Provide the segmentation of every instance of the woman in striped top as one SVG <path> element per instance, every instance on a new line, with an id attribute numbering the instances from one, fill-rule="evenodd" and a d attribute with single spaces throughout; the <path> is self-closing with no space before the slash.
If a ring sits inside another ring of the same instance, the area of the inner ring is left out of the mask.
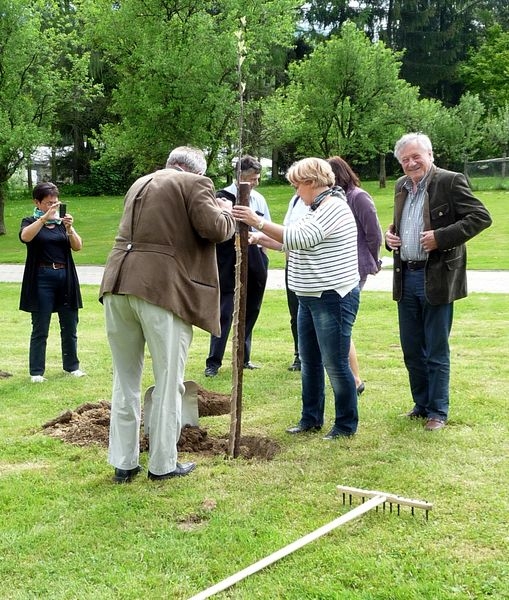
<path id="1" fill-rule="evenodd" d="M 288 252 L 288 285 L 296 294 L 299 300 L 298 321 L 299 352 L 302 366 L 302 414 L 298 424 L 285 430 L 291 434 L 321 430 L 324 422 L 325 396 L 325 368 L 333 390 L 335 403 L 335 418 L 333 426 L 324 439 L 332 439 L 355 434 L 358 425 L 357 392 L 348 359 L 352 329 L 359 305 L 359 284 L 356 223 L 342 190 L 334 187 L 334 174 L 327 161 L 317 158 L 306 158 L 291 166 L 286 176 L 304 202 L 311 209 L 299 221 L 285 226 L 263 220 L 248 207 L 236 205 L 233 209 L 234 217 L 254 227 L 265 235 L 253 234 L 250 242 L 263 244 L 267 237 L 281 244 L 281 250 Z M 266 245 L 273 247 L 267 240 Z"/>

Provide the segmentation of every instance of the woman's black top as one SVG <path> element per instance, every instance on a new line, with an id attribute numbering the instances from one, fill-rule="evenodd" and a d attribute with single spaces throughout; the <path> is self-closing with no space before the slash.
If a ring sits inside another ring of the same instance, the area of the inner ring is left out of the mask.
<path id="1" fill-rule="evenodd" d="M 37 277 L 42 264 L 58 263 L 66 265 L 66 288 L 64 300 L 64 304 L 70 308 L 75 309 L 82 308 L 82 300 L 77 272 L 72 255 L 72 251 L 65 227 L 62 223 L 53 228 L 43 227 L 40 231 L 30 242 L 26 243 L 21 240 L 21 233 L 25 227 L 35 222 L 37 218 L 30 216 L 22 220 L 19 234 L 20 240 L 27 245 L 27 254 L 21 289 L 19 309 L 28 312 L 38 311 Z"/>

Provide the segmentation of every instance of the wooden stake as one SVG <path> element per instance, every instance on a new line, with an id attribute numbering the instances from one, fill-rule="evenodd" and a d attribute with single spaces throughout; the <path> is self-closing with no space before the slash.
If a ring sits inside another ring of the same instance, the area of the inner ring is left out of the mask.
<path id="1" fill-rule="evenodd" d="M 340 526 L 359 517 L 365 513 L 382 504 L 387 500 L 386 495 L 381 495 L 372 498 L 338 518 L 305 536 L 268 556 L 222 581 L 212 586 L 189 599 L 190 600 L 204 600 L 219 592 L 220 592 L 237 583 L 248 576 L 268 566 Z"/>
<path id="2" fill-rule="evenodd" d="M 243 376 L 247 293 L 247 272 L 248 266 L 247 262 L 248 234 L 249 227 L 243 223 L 238 223 L 235 238 L 236 261 L 235 268 L 235 282 L 232 345 L 232 387 L 230 431 L 228 449 L 229 456 L 235 458 L 239 455 L 240 448 Z M 236 202 L 240 205 L 248 206 L 251 188 L 249 183 L 237 181 L 238 190 Z"/>

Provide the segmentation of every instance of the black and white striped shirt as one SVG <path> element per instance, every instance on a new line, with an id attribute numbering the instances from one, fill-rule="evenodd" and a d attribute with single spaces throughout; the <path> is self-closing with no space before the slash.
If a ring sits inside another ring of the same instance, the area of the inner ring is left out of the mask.
<path id="1" fill-rule="evenodd" d="M 343 297 L 357 286 L 359 279 L 357 249 L 357 229 L 354 217 L 349 206 L 344 198 L 332 196 L 315 210 L 308 213 L 296 223 L 287 226 L 284 231 L 283 250 L 289 251 L 288 266 L 288 287 L 298 295 L 320 296 L 323 291 L 334 290 Z"/>

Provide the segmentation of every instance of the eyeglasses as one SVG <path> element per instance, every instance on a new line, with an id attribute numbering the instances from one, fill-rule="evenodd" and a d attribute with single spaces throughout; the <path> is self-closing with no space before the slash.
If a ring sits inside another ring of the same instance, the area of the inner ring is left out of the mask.
<path id="1" fill-rule="evenodd" d="M 47 196 L 40 200 L 36 200 L 41 204 L 45 204 L 48 205 L 52 204 L 57 201 L 58 201 L 58 197 L 54 196 Z"/>

